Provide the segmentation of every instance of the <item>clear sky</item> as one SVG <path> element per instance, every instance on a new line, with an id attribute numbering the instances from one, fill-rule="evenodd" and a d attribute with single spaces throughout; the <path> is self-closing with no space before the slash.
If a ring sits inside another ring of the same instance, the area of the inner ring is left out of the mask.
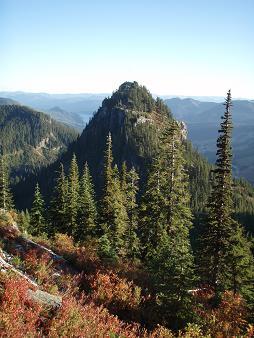
<path id="1" fill-rule="evenodd" d="M 93 92 L 113 92 L 122 82 L 135 80 L 147 86 L 151 92 L 163 95 L 195 95 L 224 96 L 230 87 L 234 97 L 254 97 L 254 0 L 0 0 L 0 90 L 19 90 L 37 92 L 64 93 Z"/>

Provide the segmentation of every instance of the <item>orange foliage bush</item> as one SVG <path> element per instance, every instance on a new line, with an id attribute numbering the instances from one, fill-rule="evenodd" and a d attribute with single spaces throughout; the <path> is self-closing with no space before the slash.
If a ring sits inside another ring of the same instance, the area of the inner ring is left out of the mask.
<path id="1" fill-rule="evenodd" d="M 91 286 L 93 291 L 92 298 L 97 302 L 101 303 L 114 309 L 136 309 L 139 305 L 141 301 L 141 289 L 132 282 L 127 281 L 125 278 L 121 278 L 111 271 L 105 273 L 98 271 L 93 277 L 91 281 Z"/>
<path id="2" fill-rule="evenodd" d="M 48 335 L 53 338 L 62 337 L 126 337 L 133 338 L 142 336 L 141 331 L 138 325 L 132 324 L 127 325 L 123 322 L 119 321 L 117 317 L 110 315 L 106 309 L 102 307 L 96 307 L 94 304 L 90 303 L 82 305 L 82 301 L 77 301 L 72 296 L 64 299 L 63 303 L 57 314 L 53 319 L 48 330 Z"/>
<path id="3" fill-rule="evenodd" d="M 31 301 L 28 297 L 28 285 L 26 281 L 20 278 L 14 278 L 13 276 L 10 278 L 2 278 L 1 283 L 3 290 L 0 296 L 0 337 L 12 338 L 35 337 L 39 337 L 40 330 L 39 327 L 41 307 L 37 304 Z"/>
<path id="4" fill-rule="evenodd" d="M 47 291 L 51 290 L 54 283 L 52 276 L 53 272 L 54 264 L 49 254 L 39 252 L 38 250 L 32 249 L 25 253 L 22 258 L 23 258 L 25 271 L 31 276 L 35 278 L 37 283 L 40 285 L 42 285 L 44 290 Z"/>
<path id="5" fill-rule="evenodd" d="M 209 332 L 212 337 L 230 337 L 239 336 L 242 332 L 246 330 L 247 321 L 245 320 L 246 316 L 246 308 L 245 303 L 243 299 L 239 294 L 235 294 L 230 291 L 225 291 L 218 306 L 216 307 L 212 306 L 212 301 L 214 297 L 214 292 L 211 290 L 207 290 L 205 291 L 200 291 L 196 296 L 198 300 L 202 306 L 196 307 L 196 312 L 200 317 L 202 321 L 205 332 Z"/>
<path id="6" fill-rule="evenodd" d="M 136 324 L 127 324 L 119 320 L 116 316 L 110 315 L 105 308 L 96 306 L 85 299 L 77 300 L 70 295 L 64 297 L 62 305 L 56 310 L 52 312 L 48 312 L 39 305 L 31 301 L 28 297 L 28 284 L 22 279 L 10 276 L 0 278 L 0 289 L 1 293 L 0 300 L 0 337 L 13 338 L 34 337 L 50 337 L 54 338 L 63 337 L 92 337 L 124 337 L 128 338 L 141 337 L 146 337 L 146 333 L 140 329 L 140 326 Z"/>
<path id="7" fill-rule="evenodd" d="M 72 237 L 67 235 L 67 234 L 56 233 L 54 237 L 53 244 L 54 250 L 59 254 L 65 257 L 66 258 L 73 258 L 71 257 L 75 254 L 76 248 Z"/>

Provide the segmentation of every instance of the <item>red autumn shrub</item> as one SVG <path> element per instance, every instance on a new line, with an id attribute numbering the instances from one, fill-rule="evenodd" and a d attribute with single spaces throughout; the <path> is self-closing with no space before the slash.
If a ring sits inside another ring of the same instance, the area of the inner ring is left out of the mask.
<path id="1" fill-rule="evenodd" d="M 68 297 L 63 300 L 63 303 L 56 315 L 49 324 L 47 335 L 52 338 L 65 337 L 87 337 L 91 338 L 96 337 L 124 337 L 128 338 L 145 337 L 145 332 L 142 333 L 138 325 L 136 324 L 126 324 L 120 321 L 117 317 L 110 315 L 106 309 L 102 307 L 97 307 L 91 303 L 82 305 L 82 301 L 77 301 L 72 297 Z"/>
<path id="2" fill-rule="evenodd" d="M 72 258 L 75 253 L 76 249 L 74 243 L 74 241 L 72 237 L 67 235 L 68 234 L 56 233 L 54 237 L 53 244 L 53 248 L 58 254 L 63 256 L 66 258 Z"/>
<path id="3" fill-rule="evenodd" d="M 8 277 L 2 278 L 1 282 L 2 288 L 2 292 L 0 296 L 0 337 L 12 338 L 35 337 L 39 337 L 40 330 L 38 329 L 40 320 L 40 315 L 41 309 L 40 305 L 33 302 L 28 298 L 28 292 L 29 286 L 27 282 L 23 279 L 12 276 Z"/>
<path id="4" fill-rule="evenodd" d="M 110 271 L 105 273 L 98 271 L 93 277 L 91 281 L 91 287 L 93 291 L 92 298 L 98 303 L 108 306 L 115 311 L 125 309 L 136 309 L 139 305 L 141 301 L 141 289 L 137 286 L 131 281 L 127 281 L 125 278 L 121 278 L 117 276 L 114 272 Z"/>
<path id="5" fill-rule="evenodd" d="M 49 254 L 47 253 L 42 253 L 35 249 L 32 249 L 27 252 L 23 255 L 23 259 L 25 271 L 31 276 L 34 277 L 39 285 L 43 285 L 44 290 L 46 290 L 52 286 L 53 280 L 52 281 L 53 266 L 54 264 Z"/>
<path id="6" fill-rule="evenodd" d="M 225 291 L 218 306 L 214 307 L 212 301 L 214 297 L 214 292 L 211 290 L 204 290 L 206 291 L 201 291 L 196 295 L 198 302 L 203 305 L 196 308 L 196 312 L 200 317 L 203 325 L 204 331 L 210 333 L 212 337 L 232 337 L 241 335 L 246 328 L 247 323 L 245 319 L 247 314 L 245 302 L 241 296 L 230 291 Z"/>

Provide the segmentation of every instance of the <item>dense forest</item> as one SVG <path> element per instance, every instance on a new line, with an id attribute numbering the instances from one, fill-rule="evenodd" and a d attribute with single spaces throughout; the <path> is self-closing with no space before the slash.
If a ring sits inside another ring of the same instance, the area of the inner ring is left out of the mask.
<path id="1" fill-rule="evenodd" d="M 216 163 L 211 167 L 186 140 L 186 130 L 182 123 L 173 119 L 168 108 L 159 98 L 155 100 L 145 87 L 126 82 L 111 97 L 104 100 L 101 107 L 80 136 L 56 162 L 45 169 L 37 176 L 29 176 L 25 182 L 28 186 L 27 193 L 33 189 L 31 208 L 21 211 L 16 210 L 9 183 L 7 156 L 1 156 L 0 177 L 0 228 L 2 252 L 9 254 L 11 264 L 34 280 L 38 288 L 62 301 L 56 306 L 47 307 L 29 296 L 29 282 L 22 284 L 22 277 L 13 276 L 13 272 L 0 273 L 0 331 L 7 337 L 24 335 L 58 337 L 229 337 L 237 336 L 252 337 L 254 330 L 253 322 L 254 300 L 254 272 L 253 243 L 254 195 L 253 188 L 242 180 L 234 180 L 232 173 L 232 159 L 231 136 L 233 126 L 231 92 L 227 93 L 218 133 Z M 25 183 L 16 186 L 17 200 Z M 14 318 L 18 318 L 13 326 Z"/>
<path id="2" fill-rule="evenodd" d="M 75 130 L 65 125 L 55 121 L 45 114 L 34 110 L 28 107 L 4 101 L 0 106 L 0 152 L 6 156 L 10 171 L 13 184 L 25 178 L 29 173 L 38 172 L 40 168 L 44 167 L 55 161 L 59 157 L 61 153 L 67 149 L 68 145 L 76 139 L 78 134 Z"/>

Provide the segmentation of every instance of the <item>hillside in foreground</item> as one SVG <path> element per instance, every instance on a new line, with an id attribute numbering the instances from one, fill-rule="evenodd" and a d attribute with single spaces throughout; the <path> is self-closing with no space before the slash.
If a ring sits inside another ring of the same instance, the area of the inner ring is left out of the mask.
<path id="1" fill-rule="evenodd" d="M 253 335 L 254 288 L 253 284 L 254 270 L 253 242 L 248 230 L 252 231 L 251 213 L 253 204 L 253 189 L 243 181 L 234 181 L 232 176 L 231 121 L 231 93 L 228 91 L 217 143 L 217 159 L 214 167 L 210 166 L 191 146 L 186 140 L 186 129 L 182 122 L 174 120 L 162 100 L 153 98 L 146 88 L 135 83 L 125 82 L 111 97 L 104 100 L 101 107 L 78 139 L 70 145 L 61 158 L 17 186 L 25 204 L 31 197 L 32 207 L 20 212 L 14 210 L 6 165 L 6 156 L 1 156 L 0 167 L 0 234 L 1 238 L 0 269 L 0 333 L 18 337 L 24 335 L 52 337 L 64 336 L 83 337 L 228 337 L 238 336 L 247 337 Z M 242 224 L 237 221 L 240 215 Z"/>

